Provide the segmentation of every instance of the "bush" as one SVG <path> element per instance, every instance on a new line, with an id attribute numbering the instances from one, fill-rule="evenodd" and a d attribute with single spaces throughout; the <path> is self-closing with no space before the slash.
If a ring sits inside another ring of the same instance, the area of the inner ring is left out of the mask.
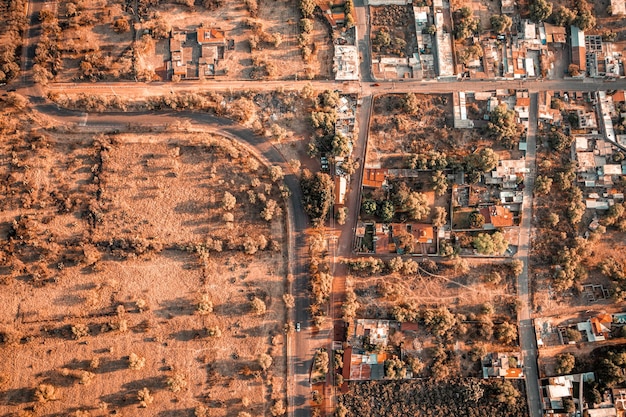
<path id="1" fill-rule="evenodd" d="M 267 371 L 269 369 L 273 362 L 272 357 L 269 355 L 264 353 L 259 356 L 258 361 L 259 365 L 263 371 Z"/>
<path id="2" fill-rule="evenodd" d="M 71 327 L 71 330 L 74 338 L 78 340 L 89 335 L 89 327 L 83 324 L 76 324 Z"/>
<path id="3" fill-rule="evenodd" d="M 40 384 L 35 390 L 34 396 L 36 401 L 40 402 L 44 402 L 51 401 L 56 399 L 56 389 L 53 385 L 47 384 Z"/>
<path id="4" fill-rule="evenodd" d="M 214 311 L 213 310 L 213 305 L 208 294 L 202 294 L 197 304 L 196 309 L 197 314 L 201 315 L 205 315 L 209 314 Z"/>
<path id="5" fill-rule="evenodd" d="M 237 202 L 235 196 L 234 196 L 226 190 L 222 199 L 222 208 L 225 210 L 230 211 L 234 209 L 236 205 Z"/>
<path id="6" fill-rule="evenodd" d="M 284 415 L 286 412 L 286 408 L 283 400 L 276 400 L 270 409 L 272 416 L 276 417 Z"/>
<path id="7" fill-rule="evenodd" d="M 185 376 L 179 373 L 175 373 L 174 375 L 170 376 L 167 380 L 167 385 L 170 390 L 171 391 L 175 393 L 180 391 L 186 388 L 187 384 L 187 382 Z"/>
<path id="8" fill-rule="evenodd" d="M 129 369 L 134 370 L 141 370 L 145 365 L 145 358 L 139 356 L 133 352 L 129 356 Z"/>
<path id="9" fill-rule="evenodd" d="M 149 389 L 144 387 L 144 388 L 138 391 L 137 398 L 139 402 L 141 407 L 145 408 L 149 406 L 154 400 L 154 399 L 149 390 Z"/>
<path id="10" fill-rule="evenodd" d="M 260 315 L 264 314 L 266 311 L 266 306 L 265 302 L 257 297 L 254 297 L 251 301 L 250 306 L 251 304 L 251 309 L 255 314 Z"/>

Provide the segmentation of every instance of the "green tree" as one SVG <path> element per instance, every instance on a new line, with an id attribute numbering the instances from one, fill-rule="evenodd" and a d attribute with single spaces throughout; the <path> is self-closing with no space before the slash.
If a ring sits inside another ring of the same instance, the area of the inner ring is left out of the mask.
<path id="1" fill-rule="evenodd" d="M 540 175 L 536 177 L 534 188 L 535 194 L 539 196 L 544 195 L 548 195 L 551 191 L 552 184 L 553 182 L 552 178 L 545 176 Z"/>
<path id="2" fill-rule="evenodd" d="M 401 359 L 394 355 L 391 359 L 386 360 L 384 364 L 385 368 L 385 376 L 390 379 L 404 379 L 406 376 L 406 365 Z"/>
<path id="3" fill-rule="evenodd" d="M 550 132 L 548 136 L 549 141 L 552 148 L 558 152 L 564 151 L 570 148 L 573 142 L 573 136 L 565 134 L 562 130 L 555 130 Z M 578 75 L 573 73 L 569 75 Z"/>
<path id="4" fill-rule="evenodd" d="M 346 207 L 342 207 L 337 210 L 337 212 L 335 218 L 337 222 L 339 225 L 343 225 L 346 223 L 348 215 L 348 208 Z"/>
<path id="5" fill-rule="evenodd" d="M 327 217 L 334 198 L 334 184 L 331 178 L 328 174 L 319 172 L 313 175 L 311 172 L 305 169 L 302 173 L 301 180 L 301 186 L 303 194 L 303 204 L 305 211 L 313 223 L 317 225 Z"/>
<path id="6" fill-rule="evenodd" d="M 510 345 L 517 341 L 518 333 L 516 325 L 505 321 L 505 322 L 499 325 L 496 330 L 496 337 L 498 341 L 504 344 Z"/>
<path id="7" fill-rule="evenodd" d="M 452 329 L 457 323 L 456 317 L 445 307 L 440 307 L 436 309 L 428 309 L 423 312 L 423 316 L 422 318 L 427 329 L 435 336 L 442 337 Z"/>
<path id="8" fill-rule="evenodd" d="M 494 152 L 492 148 L 482 148 L 479 152 L 473 153 L 469 155 L 465 158 L 465 163 L 467 167 L 468 171 L 472 171 L 487 172 L 492 171 L 496 166 L 498 162 L 498 155 Z"/>
<path id="9" fill-rule="evenodd" d="M 570 353 L 565 353 L 557 355 L 556 360 L 556 365 L 555 372 L 560 375 L 564 374 L 568 374 L 574 369 L 575 363 L 575 357 Z"/>
<path id="10" fill-rule="evenodd" d="M 579 10 L 578 15 L 574 21 L 574 24 L 584 31 L 588 31 L 596 26 L 596 19 L 591 10 L 588 7 L 583 10 Z M 580 0 L 583 1 L 585 0 Z"/>
<path id="11" fill-rule="evenodd" d="M 415 220 L 421 220 L 427 217 L 430 212 L 430 208 L 424 194 L 418 192 L 412 191 L 409 196 L 405 203 L 403 208 L 408 211 L 411 218 Z"/>
<path id="12" fill-rule="evenodd" d="M 502 381 L 498 381 L 496 384 L 497 392 L 497 398 L 496 396 L 498 402 L 512 406 L 516 404 L 518 399 L 520 396 L 520 392 L 512 385 L 510 381 L 506 380 Z"/>
<path id="13" fill-rule="evenodd" d="M 419 102 L 415 93 L 408 93 L 404 95 L 403 103 L 403 107 L 406 113 L 414 115 L 419 111 L 420 105 L 419 107 Z"/>
<path id="14" fill-rule="evenodd" d="M 566 333 L 567 338 L 571 341 L 575 342 L 579 342 L 582 340 L 582 336 L 581 332 L 573 328 L 567 328 Z"/>
<path id="15" fill-rule="evenodd" d="M 512 20 L 509 16 L 505 15 L 493 15 L 490 20 L 493 30 L 497 33 L 504 33 L 510 30 L 512 24 Z"/>
<path id="16" fill-rule="evenodd" d="M 478 212 L 472 212 L 469 216 L 469 220 L 470 228 L 477 229 L 482 229 L 485 223 L 485 219 L 483 215 Z"/>
<path id="17" fill-rule="evenodd" d="M 448 180 L 446 175 L 441 171 L 435 171 L 432 177 L 433 187 L 433 191 L 434 189 L 436 196 L 440 196 L 444 195 L 447 191 L 448 187 Z"/>
<path id="18" fill-rule="evenodd" d="M 576 19 L 577 13 L 574 11 L 561 5 L 559 5 L 556 10 L 554 14 L 555 24 L 559 26 L 568 26 L 572 25 L 575 19 Z"/>
<path id="19" fill-rule="evenodd" d="M 378 214 L 382 221 L 386 223 L 390 222 L 393 218 L 395 214 L 395 209 L 394 205 L 391 201 L 387 200 L 385 200 L 379 207 L 379 212 Z"/>
<path id="20" fill-rule="evenodd" d="M 531 19 L 536 22 L 541 22 L 546 20 L 552 13 L 552 4 L 547 2 L 546 0 L 535 0 L 529 5 Z"/>
<path id="21" fill-rule="evenodd" d="M 362 204 L 362 208 L 363 212 L 369 215 L 373 215 L 376 211 L 377 209 L 377 205 L 375 201 L 371 200 L 367 199 L 369 200 L 364 200 Z"/>
<path id="22" fill-rule="evenodd" d="M 480 233 L 474 238 L 473 242 L 474 246 L 478 253 L 486 255 L 503 255 L 508 247 L 508 243 L 505 238 L 503 234 L 499 232 L 496 232 L 491 235 L 484 233 Z"/>
<path id="23" fill-rule="evenodd" d="M 443 207 L 438 207 L 440 206 L 436 207 L 435 206 L 432 223 L 434 227 L 441 227 L 447 223 L 447 213 L 445 208 Z"/>
<path id="24" fill-rule="evenodd" d="M 497 140 L 511 140 L 517 133 L 517 125 L 515 119 L 515 112 L 507 107 L 506 103 L 502 103 L 492 110 L 490 114 L 490 120 L 488 124 L 488 129 Z M 543 1 L 545 0 L 538 0 Z"/>
<path id="25" fill-rule="evenodd" d="M 313 18 L 313 14 L 316 6 L 315 0 L 300 0 L 300 5 L 299 5 L 301 13 L 302 13 L 302 17 L 306 19 L 310 19 Z"/>
<path id="26" fill-rule="evenodd" d="M 332 144 L 332 155 L 339 156 L 343 157 L 349 155 L 351 150 L 351 146 L 349 138 L 342 134 L 338 133 L 333 137 Z"/>

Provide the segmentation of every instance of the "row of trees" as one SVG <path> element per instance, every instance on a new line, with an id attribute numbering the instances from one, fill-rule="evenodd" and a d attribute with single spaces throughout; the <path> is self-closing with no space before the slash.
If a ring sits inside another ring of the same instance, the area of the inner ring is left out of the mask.
<path id="1" fill-rule="evenodd" d="M 498 155 L 490 148 L 484 148 L 466 156 L 460 161 L 448 156 L 443 152 L 433 151 L 433 150 L 423 153 L 410 155 L 407 160 L 407 165 L 408 169 L 433 170 L 437 171 L 433 174 L 433 186 L 435 190 L 439 195 L 443 195 L 443 181 L 445 177 L 441 171 L 448 169 L 454 172 L 464 171 L 467 175 L 468 182 L 475 183 L 479 181 L 483 173 L 492 171 L 496 167 L 498 160 Z"/>
<path id="2" fill-rule="evenodd" d="M 56 76 L 62 70 L 62 61 L 61 52 L 59 48 L 59 42 L 61 31 L 58 20 L 52 11 L 48 10 L 42 10 L 39 15 L 39 20 L 41 21 L 42 31 L 41 37 L 36 49 L 33 70 L 33 77 L 35 82 L 45 84 Z"/>
<path id="3" fill-rule="evenodd" d="M 9 0 L 3 3 L 6 8 L 4 11 L 2 42 L 0 42 L 0 82 L 5 83 L 14 79 L 19 75 L 20 67 L 19 63 L 23 34 L 27 27 L 26 12 L 27 0 Z"/>

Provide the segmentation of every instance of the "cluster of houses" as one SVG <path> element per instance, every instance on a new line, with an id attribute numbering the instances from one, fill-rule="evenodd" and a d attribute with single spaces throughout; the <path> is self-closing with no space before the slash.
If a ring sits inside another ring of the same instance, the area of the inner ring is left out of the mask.
<path id="1" fill-rule="evenodd" d="M 355 96 L 351 95 L 340 95 L 339 104 L 336 110 L 335 134 L 343 136 L 348 139 L 350 151 L 352 153 L 352 146 L 356 132 L 356 114 L 357 100 Z M 344 163 L 349 157 L 349 155 L 345 157 L 341 156 L 334 157 L 332 166 L 334 167 L 332 174 L 334 178 L 335 189 L 334 202 L 334 206 L 335 212 L 347 206 L 347 195 L 350 179 L 350 175 L 344 171 L 342 167 Z M 321 163 L 323 170 L 330 169 L 331 165 L 326 156 L 323 156 Z"/>
<path id="2" fill-rule="evenodd" d="M 446 28 L 450 28 L 451 14 L 449 3 L 442 0 L 434 0 L 431 7 L 419 6 L 409 0 L 369 0 L 368 5 L 373 6 L 396 5 L 406 5 L 413 8 L 414 24 L 414 33 L 417 51 L 408 57 L 378 56 L 372 60 L 372 72 L 379 78 L 387 79 L 408 78 L 455 78 L 452 35 Z M 429 27 L 435 28 L 434 34 L 427 31 Z"/>
<path id="3" fill-rule="evenodd" d="M 538 348 L 581 343 L 605 341 L 611 338 L 612 333 L 621 328 L 626 324 L 626 313 L 609 314 L 607 313 L 601 313 L 590 317 L 585 320 L 568 320 L 564 322 L 555 317 L 549 317 L 535 318 L 534 323 Z M 572 332 L 580 336 L 573 338 Z"/>
<path id="4" fill-rule="evenodd" d="M 367 319 L 357 319 L 351 327 L 353 331 L 348 337 L 347 347 L 343 348 L 343 362 L 342 375 L 344 381 L 355 381 L 382 380 L 388 377 L 385 373 L 385 361 L 391 358 L 395 355 L 404 360 L 409 356 L 414 356 L 418 354 L 414 342 L 418 340 L 418 324 L 391 320 Z M 520 379 L 524 377 L 522 357 L 520 353 L 506 352 L 493 352 L 481 358 L 482 377 L 486 379 L 491 378 Z M 403 341 L 399 351 L 389 345 L 390 339 L 396 333 L 401 333 Z M 408 379 L 416 377 L 409 368 L 404 376 Z"/>
<path id="5" fill-rule="evenodd" d="M 419 223 L 394 223 L 388 224 L 372 222 L 358 223 L 355 236 L 355 249 L 358 253 L 387 254 L 391 253 L 404 254 L 437 255 L 439 248 L 439 239 L 445 237 L 445 230 L 439 227 L 436 233 L 434 228 L 431 224 Z"/>
<path id="6" fill-rule="evenodd" d="M 620 177 L 626 174 L 626 160 L 623 156 L 626 145 L 626 135 L 616 135 L 613 126 L 613 119 L 618 118 L 615 103 L 625 103 L 624 91 L 619 91 L 613 95 L 608 95 L 603 91 L 593 93 L 589 93 L 586 102 L 581 105 L 570 105 L 575 110 L 579 125 L 576 133 L 572 151 L 572 159 L 577 162 L 576 179 L 585 192 L 585 204 L 587 209 L 607 210 L 614 204 L 624 202 L 624 193 L 614 186 Z M 564 94 L 568 103 L 574 101 Z"/>
<path id="7" fill-rule="evenodd" d="M 227 68 L 220 67 L 220 62 L 224 60 L 227 53 L 234 48 L 233 40 L 227 40 L 224 31 L 215 27 L 200 26 L 194 30 L 188 30 L 172 29 L 169 40 L 170 59 L 167 63 L 168 77 L 173 80 L 194 79 L 204 79 L 227 74 Z"/>
<path id="8" fill-rule="evenodd" d="M 587 384 L 593 384 L 597 379 L 593 371 L 579 374 L 566 375 L 546 378 L 539 381 L 542 404 L 545 414 L 555 417 L 568 417 L 572 415 L 590 417 L 614 417 L 623 416 L 626 412 L 626 389 L 620 388 L 608 389 L 601 393 L 601 402 L 594 404 L 592 409 L 584 400 L 583 391 Z"/>

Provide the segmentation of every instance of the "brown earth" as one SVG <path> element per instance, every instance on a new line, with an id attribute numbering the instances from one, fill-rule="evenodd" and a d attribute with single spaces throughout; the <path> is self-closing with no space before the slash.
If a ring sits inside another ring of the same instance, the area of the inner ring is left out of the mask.
<path id="1" fill-rule="evenodd" d="M 260 219 L 263 198 L 282 202 L 277 187 L 269 181 L 267 171 L 249 154 L 223 138 L 200 134 L 123 134 L 107 136 L 40 131 L 37 124 L 19 112 L 11 115 L 18 129 L 6 129 L 11 109 L 4 107 L 1 154 L 7 155 L 0 164 L 3 191 L 0 203 L 1 263 L 0 326 L 0 409 L 10 415 L 33 409 L 37 415 L 59 415 L 89 410 L 90 415 L 104 416 L 114 412 L 135 415 L 139 406 L 138 391 L 147 387 L 154 398 L 147 414 L 158 411 L 162 415 L 192 415 L 196 406 L 208 407 L 215 416 L 235 416 L 240 410 L 263 416 L 274 399 L 285 399 L 284 289 L 286 273 L 282 251 L 284 239 L 282 217 L 278 211 L 271 222 Z M 56 401 L 35 402 L 34 389 L 41 383 L 54 385 Z M 226 189 L 236 197 L 233 222 L 223 220 L 222 198 Z M 266 312 L 256 315 L 250 308 L 254 296 L 264 301 Z M 269 354 L 273 361 L 267 372 L 260 369 L 259 355 Z M 138 370 L 129 369 L 132 352 L 146 361 Z M 211 301 L 214 311 L 202 315 L 198 308 L 200 301 Z M 176 377 L 184 381 L 179 392 L 168 389 Z"/>

